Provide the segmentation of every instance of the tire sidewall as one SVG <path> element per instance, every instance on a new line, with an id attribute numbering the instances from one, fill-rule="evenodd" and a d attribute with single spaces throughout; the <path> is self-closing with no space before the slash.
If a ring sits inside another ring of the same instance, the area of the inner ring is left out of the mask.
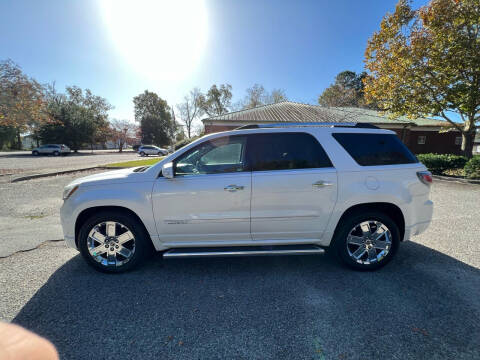
<path id="1" fill-rule="evenodd" d="M 384 266 L 394 257 L 398 249 L 400 241 L 400 233 L 397 224 L 388 216 L 380 212 L 368 212 L 364 213 L 358 213 L 350 216 L 342 221 L 335 235 L 333 247 L 338 258 L 346 265 L 357 270 L 361 270 L 366 271 L 375 270 Z M 389 229 L 392 236 L 392 244 L 389 253 L 379 262 L 372 264 L 360 264 L 353 260 L 348 253 L 347 248 L 347 236 L 354 226 L 366 220 L 375 220 L 383 223 Z"/>
<path id="2" fill-rule="evenodd" d="M 38 151 L 34 151 L 31 153 L 35 156 L 38 156 L 39 154 L 39 152 Z"/>
<path id="3" fill-rule="evenodd" d="M 144 260 L 151 249 L 149 245 L 149 237 L 142 225 L 136 220 L 122 213 L 110 212 L 102 212 L 91 217 L 83 224 L 79 231 L 78 246 L 80 252 L 86 261 L 97 270 L 108 273 L 119 273 L 131 270 L 139 265 Z M 88 235 L 94 226 L 105 221 L 112 221 L 120 223 L 126 226 L 133 234 L 135 238 L 135 252 L 132 258 L 125 264 L 119 267 L 104 266 L 97 262 L 90 254 L 88 250 Z"/>

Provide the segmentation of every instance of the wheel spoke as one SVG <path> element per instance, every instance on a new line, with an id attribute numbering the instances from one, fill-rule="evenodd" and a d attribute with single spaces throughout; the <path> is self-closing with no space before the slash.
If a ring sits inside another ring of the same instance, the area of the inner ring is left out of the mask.
<path id="1" fill-rule="evenodd" d="M 124 233 L 117 238 L 119 244 L 123 244 L 128 241 L 133 239 L 134 238 L 133 234 L 129 231 L 128 231 Z"/>
<path id="2" fill-rule="evenodd" d="M 90 237 L 97 242 L 101 244 L 104 244 L 106 236 L 105 236 L 96 230 Z"/>
<path id="3" fill-rule="evenodd" d="M 382 227 L 380 225 L 372 235 L 374 240 L 379 240 L 386 232 L 386 230 Z"/>
<path id="4" fill-rule="evenodd" d="M 366 250 L 366 249 L 365 245 L 361 245 L 352 255 L 354 258 L 358 260 L 359 259 L 365 254 Z"/>
<path id="5" fill-rule="evenodd" d="M 364 222 L 360 224 L 360 226 L 364 236 L 367 236 L 371 234 L 370 222 Z"/>
<path id="6" fill-rule="evenodd" d="M 349 244 L 356 245 L 360 245 L 358 246 L 364 245 L 364 239 L 362 237 L 351 235 L 349 235 L 347 239 L 347 243 Z"/>
<path id="7" fill-rule="evenodd" d="M 128 249 L 125 247 L 121 246 L 120 249 L 117 250 L 117 253 L 125 257 L 125 258 L 129 258 L 132 254 L 132 251 Z"/>
<path id="8" fill-rule="evenodd" d="M 104 254 L 107 250 L 103 244 L 100 245 L 94 248 L 90 249 L 90 253 L 94 256 L 98 256 Z"/>
<path id="9" fill-rule="evenodd" d="M 109 251 L 107 257 L 108 266 L 109 265 L 116 265 L 116 257 L 115 252 L 111 251 Z"/>
<path id="10" fill-rule="evenodd" d="M 107 236 L 112 237 L 114 237 L 116 234 L 116 223 L 114 222 L 106 222 L 106 232 Z"/>
<path id="11" fill-rule="evenodd" d="M 374 248 L 382 250 L 388 249 L 387 248 L 389 244 L 385 241 L 382 241 L 378 240 L 374 242 Z"/>
<path id="12" fill-rule="evenodd" d="M 371 262 L 377 259 L 377 254 L 375 248 L 371 248 L 369 249 L 368 250 L 368 260 Z"/>

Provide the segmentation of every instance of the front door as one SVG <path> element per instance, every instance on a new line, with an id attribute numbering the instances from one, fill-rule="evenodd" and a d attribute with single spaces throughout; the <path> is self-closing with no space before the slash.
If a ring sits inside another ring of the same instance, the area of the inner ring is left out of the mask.
<path id="1" fill-rule="evenodd" d="M 251 241 L 250 230 L 251 173 L 246 165 L 246 136 L 226 136 L 201 143 L 178 157 L 174 162 L 175 176 L 171 179 L 161 177 L 157 179 L 153 191 L 153 209 L 159 235 L 161 241 L 170 245 L 194 246 L 200 242 L 206 243 L 226 240 Z"/>
<path id="2" fill-rule="evenodd" d="M 316 240 L 320 239 L 332 213 L 337 198 L 337 173 L 319 142 L 312 135 L 301 132 L 293 133 L 279 132 L 275 133 L 253 135 L 253 139 L 249 142 L 251 151 L 252 177 L 251 233 L 254 240 L 274 240 L 281 239 Z"/>

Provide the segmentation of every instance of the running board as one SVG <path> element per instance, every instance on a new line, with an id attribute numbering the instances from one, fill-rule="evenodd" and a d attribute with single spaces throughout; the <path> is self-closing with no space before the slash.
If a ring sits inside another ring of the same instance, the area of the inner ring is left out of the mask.
<path id="1" fill-rule="evenodd" d="M 247 246 L 225 247 L 214 247 L 192 248 L 176 248 L 168 250 L 163 253 L 163 258 L 191 258 L 214 257 L 229 257 L 252 256 L 267 256 L 290 255 L 303 255 L 324 254 L 326 250 L 316 245 L 310 245 L 292 245 L 270 246 Z"/>

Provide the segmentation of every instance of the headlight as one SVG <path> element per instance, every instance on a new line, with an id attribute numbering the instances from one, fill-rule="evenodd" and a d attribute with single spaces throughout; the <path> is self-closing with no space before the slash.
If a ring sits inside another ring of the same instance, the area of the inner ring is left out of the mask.
<path id="1" fill-rule="evenodd" d="M 76 185 L 69 185 L 65 187 L 63 193 L 63 200 L 67 200 L 78 188 L 80 186 Z"/>

